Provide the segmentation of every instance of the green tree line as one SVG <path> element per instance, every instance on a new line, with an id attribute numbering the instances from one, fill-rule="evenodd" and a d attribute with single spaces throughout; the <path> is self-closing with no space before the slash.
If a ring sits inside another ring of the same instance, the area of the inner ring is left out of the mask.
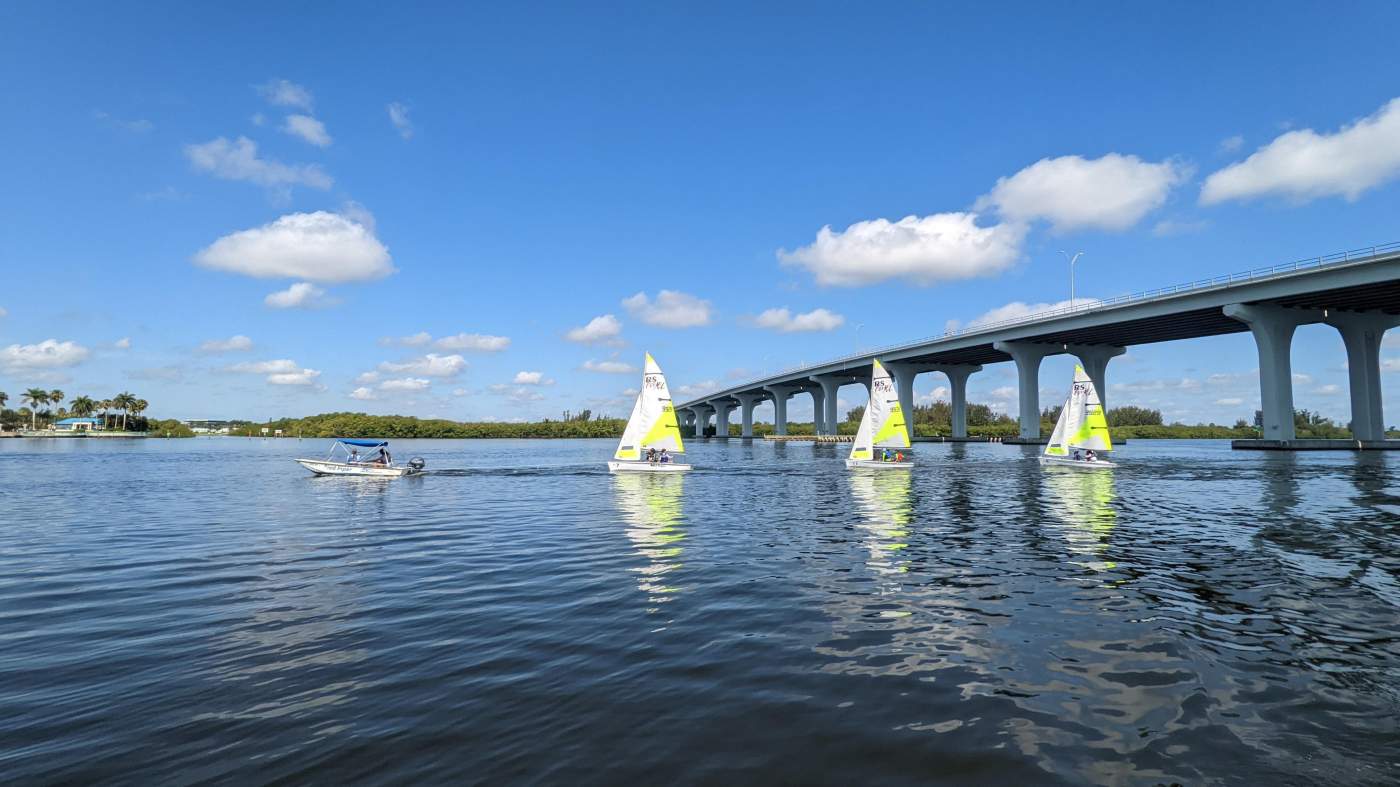
<path id="1" fill-rule="evenodd" d="M 18 409 L 7 408 L 11 396 L 0 390 L 0 427 L 9 430 L 27 428 L 34 430 L 45 428 L 64 418 L 101 416 L 104 429 L 137 432 L 160 432 L 161 436 L 193 436 L 193 432 L 179 421 L 146 419 L 142 414 L 150 407 L 148 402 L 128 392 L 122 392 L 106 399 L 98 399 L 85 395 L 74 396 L 64 408 L 65 392 L 59 389 L 48 390 L 36 387 L 25 390 L 20 396 Z"/>

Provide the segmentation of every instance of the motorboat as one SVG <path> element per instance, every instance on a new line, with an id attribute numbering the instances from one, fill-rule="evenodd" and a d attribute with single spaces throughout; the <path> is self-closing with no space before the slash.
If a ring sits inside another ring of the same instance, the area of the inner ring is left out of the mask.
<path id="1" fill-rule="evenodd" d="M 426 462 L 420 457 L 414 457 L 404 465 L 395 465 L 388 450 L 388 441 L 379 440 L 337 439 L 333 443 L 326 459 L 310 459 L 300 458 L 295 461 L 316 475 L 392 478 L 416 475 L 425 472 Z M 360 449 L 366 449 L 365 455 L 360 453 Z"/>

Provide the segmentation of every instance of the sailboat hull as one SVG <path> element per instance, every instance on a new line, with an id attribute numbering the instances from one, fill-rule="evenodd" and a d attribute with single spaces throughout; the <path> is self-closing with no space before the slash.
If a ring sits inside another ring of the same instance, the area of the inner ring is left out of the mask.
<path id="1" fill-rule="evenodd" d="M 1103 460 L 1090 461 L 1041 455 L 1038 460 L 1042 466 L 1060 466 L 1083 470 L 1109 469 L 1117 467 L 1116 463 Z"/>
<path id="2" fill-rule="evenodd" d="M 915 466 L 914 463 L 906 461 L 902 462 L 887 462 L 875 460 L 846 459 L 846 464 L 847 468 L 856 469 L 911 469 Z"/>
<path id="3" fill-rule="evenodd" d="M 657 462 L 618 460 L 612 460 L 607 463 L 611 472 L 639 472 L 662 473 L 675 473 L 688 471 L 692 469 L 692 465 L 673 462 L 661 463 Z"/>

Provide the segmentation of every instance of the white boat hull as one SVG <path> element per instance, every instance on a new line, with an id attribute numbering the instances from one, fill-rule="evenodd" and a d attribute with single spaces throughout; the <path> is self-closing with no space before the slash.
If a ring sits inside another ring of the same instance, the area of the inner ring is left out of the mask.
<path id="1" fill-rule="evenodd" d="M 1041 455 L 1039 459 L 1041 466 L 1059 466 L 1085 470 L 1108 469 L 1114 468 L 1118 464 L 1104 460 L 1087 461 Z"/>
<path id="2" fill-rule="evenodd" d="M 323 460 L 305 459 L 296 459 L 295 461 L 316 475 L 325 475 L 390 478 L 401 477 L 418 474 L 423 471 L 405 466 L 400 467 L 358 463 L 346 463 Z"/>
<path id="3" fill-rule="evenodd" d="M 657 462 L 618 460 L 609 460 L 608 465 L 610 472 L 636 472 L 669 473 L 684 472 L 692 469 L 692 465 L 673 462 L 662 463 Z"/>
<path id="4" fill-rule="evenodd" d="M 849 459 L 849 457 L 846 461 L 847 468 L 874 469 L 913 469 L 914 463 L 908 461 L 896 462 L 892 461 L 888 462 L 877 460 L 869 460 Z"/>

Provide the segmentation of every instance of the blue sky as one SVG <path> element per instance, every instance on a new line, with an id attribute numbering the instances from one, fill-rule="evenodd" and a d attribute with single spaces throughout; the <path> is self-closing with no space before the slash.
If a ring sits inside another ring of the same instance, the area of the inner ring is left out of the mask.
<path id="1" fill-rule="evenodd" d="M 1377 55 L 1376 33 L 1400 23 L 1400 9 L 1379 2 L 1336 12 L 1301 4 L 1174 5 L 1111 18 L 1108 6 L 794 5 L 492 4 L 475 9 L 402 11 L 382 4 L 342 4 L 336 9 L 249 3 L 235 7 L 12 4 L 0 13 L 0 69 L 10 76 L 0 139 L 0 253 L 8 287 L 0 293 L 0 388 L 13 396 L 34 384 L 102 397 L 128 389 L 149 400 L 156 417 L 268 417 L 350 409 L 466 419 L 543 417 L 587 407 L 625 416 L 643 350 L 656 354 L 679 397 L 758 372 L 942 332 L 946 326 L 1069 298 L 1064 250 L 1080 252 L 1078 295 L 1100 298 L 1399 238 L 1400 60 Z M 1135 348 L 1109 365 L 1109 400 L 1163 408 L 1169 418 L 1231 422 L 1258 406 L 1253 341 L 1245 335 Z M 1294 351 L 1296 403 L 1347 420 L 1346 378 L 1334 329 L 1300 328 Z M 1004 363 L 972 377 L 969 397 L 1014 411 L 1014 368 Z M 1045 404 L 1062 397 L 1073 361 L 1058 356 L 1041 369 Z M 1387 377 L 1387 409 L 1400 421 L 1400 386 Z M 927 398 L 945 381 L 928 374 L 916 391 Z"/>

